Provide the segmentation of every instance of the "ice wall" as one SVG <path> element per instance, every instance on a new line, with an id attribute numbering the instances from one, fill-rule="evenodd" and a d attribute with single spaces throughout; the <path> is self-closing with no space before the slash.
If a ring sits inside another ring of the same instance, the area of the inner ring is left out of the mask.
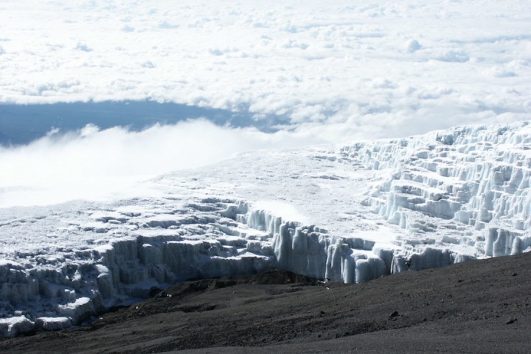
<path id="1" fill-rule="evenodd" d="M 52 259 L 42 259 L 42 265 L 21 264 L 10 261 L 0 264 L 0 294 L 1 314 L 0 329 L 6 337 L 38 329 L 57 330 L 82 322 L 112 306 L 127 304 L 150 295 L 155 291 L 180 281 L 191 279 L 251 274 L 266 268 L 276 267 L 324 280 L 351 283 L 367 281 L 388 274 L 409 269 L 407 262 L 398 267 L 394 266 L 403 259 L 403 255 L 394 256 L 394 249 L 374 249 L 374 242 L 354 237 L 343 237 L 328 234 L 327 230 L 314 226 L 306 226 L 294 221 L 284 220 L 268 211 L 251 209 L 247 203 L 210 198 L 189 205 L 191 215 L 160 214 L 144 216 L 130 213 L 96 212 L 91 215 L 95 222 L 80 227 L 96 233 L 104 229 L 108 233 L 124 224 L 136 225 L 135 236 L 129 236 L 71 254 L 59 265 Z M 453 255 L 433 249 L 431 253 L 416 255 L 417 263 L 411 262 L 413 269 L 445 265 L 454 261 Z"/>
<path id="2" fill-rule="evenodd" d="M 507 255 L 522 252 L 528 248 L 531 226 L 531 126 L 527 123 L 519 123 L 503 127 L 467 127 L 410 138 L 353 145 L 342 149 L 341 156 L 348 163 L 361 163 L 368 169 L 389 170 L 389 178 L 369 192 L 365 202 L 388 221 L 414 233 L 435 233 L 447 227 L 456 230 L 448 238 L 457 237 L 458 242 L 470 242 L 482 249 L 480 253 L 490 256 Z"/>
<path id="3" fill-rule="evenodd" d="M 88 248 L 69 251 L 64 258 L 60 259 L 52 254 L 44 256 L 36 249 L 41 264 L 35 261 L 35 254 L 16 252 L 19 262 L 5 261 L 0 264 L 0 316 L 5 317 L 0 323 L 0 330 L 6 337 L 38 329 L 55 330 L 77 324 L 112 306 L 127 304 L 150 295 L 153 291 L 187 279 L 208 278 L 255 273 L 274 264 L 274 255 L 268 242 L 266 233 L 248 227 L 235 221 L 239 213 L 246 213 L 246 204 L 229 202 L 218 199 L 207 199 L 188 204 L 187 208 L 154 213 L 138 214 L 97 211 L 91 215 L 93 222 L 81 224 L 77 227 L 96 236 L 90 243 L 96 243 L 98 235 L 120 234 L 125 228 L 131 230 L 126 235 Z"/>
<path id="4" fill-rule="evenodd" d="M 464 256 L 448 250 L 426 247 L 420 252 L 409 252 L 397 249 L 375 247 L 375 241 L 366 240 L 352 236 L 345 236 L 331 235 L 325 230 L 312 225 L 306 226 L 290 221 L 283 221 L 281 217 L 276 217 L 263 210 L 251 210 L 245 219 L 250 226 L 267 231 L 272 239 L 272 245 L 276 266 L 300 274 L 330 281 L 340 281 L 346 283 L 359 283 L 371 280 L 385 275 L 408 270 L 419 270 L 444 266 L 474 258 Z"/>

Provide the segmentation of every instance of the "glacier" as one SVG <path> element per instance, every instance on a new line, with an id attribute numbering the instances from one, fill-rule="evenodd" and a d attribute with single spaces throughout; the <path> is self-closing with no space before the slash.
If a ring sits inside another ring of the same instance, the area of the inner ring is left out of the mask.
<path id="1" fill-rule="evenodd" d="M 190 279 L 244 275 L 270 268 L 280 268 L 327 281 L 359 283 L 394 273 L 440 267 L 473 259 L 517 254 L 531 250 L 531 122 L 520 122 L 506 125 L 458 127 L 407 138 L 363 141 L 343 146 L 320 146 L 294 150 L 253 152 L 209 166 L 173 173 L 145 182 L 156 192 L 152 195 L 109 202 L 76 201 L 45 207 L 0 208 L 0 331 L 3 336 L 13 336 L 38 329 L 57 330 L 79 324 L 112 307 L 131 304 L 177 282 Z"/>

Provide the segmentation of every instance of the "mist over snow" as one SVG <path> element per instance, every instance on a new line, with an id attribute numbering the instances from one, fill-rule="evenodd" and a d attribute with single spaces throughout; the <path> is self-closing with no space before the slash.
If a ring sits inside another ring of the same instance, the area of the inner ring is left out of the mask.
<path id="1" fill-rule="evenodd" d="M 0 148 L 0 207 L 57 203 L 75 199 L 100 200 L 119 197 L 140 196 L 144 193 L 151 193 L 148 183 L 137 183 L 167 172 L 197 167 L 231 158 L 242 152 L 264 149 L 270 150 L 292 148 L 318 142 L 314 139 L 310 140 L 306 137 L 284 132 L 269 134 L 261 132 L 253 128 L 229 128 L 217 126 L 205 120 L 194 120 L 171 125 L 157 125 L 139 132 L 135 132 L 119 127 L 100 130 L 95 125 L 88 125 L 81 130 L 64 134 L 54 132 L 28 145 L 16 147 Z"/>

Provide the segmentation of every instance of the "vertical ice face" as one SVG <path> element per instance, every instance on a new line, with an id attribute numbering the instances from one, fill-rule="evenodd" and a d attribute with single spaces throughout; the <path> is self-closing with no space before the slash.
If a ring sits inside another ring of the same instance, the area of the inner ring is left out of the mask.
<path id="1" fill-rule="evenodd" d="M 305 226 L 296 221 L 286 221 L 267 210 L 255 209 L 246 202 L 209 198 L 186 204 L 182 209 L 168 203 L 168 209 L 157 205 L 151 212 L 148 207 L 141 213 L 131 213 L 124 211 L 90 211 L 87 222 L 79 220 L 76 228 L 81 235 L 92 235 L 87 244 L 75 249 L 58 249 L 58 253 L 43 257 L 39 248 L 18 256 L 19 260 L 27 263 L 5 262 L 0 265 L 1 287 L 0 296 L 2 316 L 7 318 L 0 322 L 0 328 L 4 336 L 20 334 L 35 329 L 56 330 L 80 323 L 111 306 L 128 303 L 147 296 L 155 289 L 188 279 L 233 276 L 255 273 L 263 269 L 276 267 L 320 279 L 350 283 L 367 281 L 391 272 L 390 265 L 393 252 L 385 249 L 372 253 L 374 242 L 357 238 L 335 236 L 316 226 Z M 100 245 L 96 245 L 102 234 L 116 237 Z M 69 239 L 78 232 L 71 228 L 64 235 Z M 40 225 L 28 225 L 30 231 Z M 40 259 L 40 264 L 34 263 L 35 257 Z M 73 219 L 66 223 L 72 227 Z"/>
<path id="2" fill-rule="evenodd" d="M 531 127 L 526 123 L 519 123 L 511 126 L 490 128 L 482 127 L 468 127 L 430 134 L 421 137 L 355 145 L 343 148 L 340 152 L 345 160 L 363 164 L 370 169 L 390 169 L 390 177 L 386 182 L 375 187 L 369 194 L 366 203 L 391 223 L 413 232 L 434 232 L 442 226 L 455 228 L 459 241 L 469 238 L 474 243 L 477 236 L 485 240 L 484 254 L 491 256 L 519 253 L 529 247 L 527 241 L 531 227 Z"/>
<path id="3" fill-rule="evenodd" d="M 465 261 L 474 257 L 461 255 L 444 248 L 440 249 L 429 247 L 419 247 L 417 252 L 405 252 L 405 250 L 375 247 L 375 242 L 352 237 L 342 237 L 330 234 L 314 226 L 302 226 L 295 222 L 282 222 L 278 230 L 271 229 L 270 234 L 273 238 L 274 264 L 279 267 L 300 274 L 330 281 L 338 281 L 346 283 L 362 283 L 388 274 L 411 270 L 419 270 L 446 266 L 453 263 Z M 262 210 L 250 211 L 268 219 L 276 219 Z"/>
<path id="4" fill-rule="evenodd" d="M 140 207 L 137 200 L 124 207 L 119 204 L 112 210 L 74 210 L 72 219 L 68 219 L 71 210 L 59 214 L 61 218 L 52 223 L 45 217 L 21 223 L 20 235 L 35 233 L 34 245 L 27 244 L 3 256 L 19 260 L 5 260 L 0 263 L 0 317 L 0 332 L 7 337 L 35 329 L 58 330 L 83 321 L 111 306 L 128 303 L 147 296 L 155 289 L 159 289 L 179 281 L 194 278 L 207 278 L 255 273 L 274 264 L 274 259 L 269 234 L 261 230 L 278 231 L 278 227 L 265 225 L 263 220 L 271 221 L 270 215 L 247 213 L 248 204 L 237 201 L 208 198 L 179 204 L 170 199 L 165 202 L 150 199 L 138 213 L 127 209 Z M 38 243 L 38 232 L 63 229 L 55 235 L 56 248 L 46 253 L 44 244 Z M 238 219 L 251 222 L 256 228 L 249 227 Z"/>

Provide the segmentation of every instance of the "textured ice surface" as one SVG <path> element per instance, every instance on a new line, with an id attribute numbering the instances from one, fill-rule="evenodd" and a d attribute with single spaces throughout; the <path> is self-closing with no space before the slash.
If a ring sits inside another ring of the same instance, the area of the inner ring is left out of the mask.
<path id="1" fill-rule="evenodd" d="M 506 126 L 457 128 L 403 139 L 362 142 L 337 148 L 327 147 L 279 152 L 251 153 L 207 167 L 163 176 L 150 182 L 156 197 L 131 199 L 105 203 L 74 202 L 50 207 L 0 209 L 0 317 L 0 329 L 6 337 L 29 331 L 36 327 L 51 330 L 60 329 L 83 321 L 111 306 L 130 303 L 172 283 L 187 279 L 245 274 L 273 266 L 318 278 L 352 283 L 368 281 L 386 274 L 444 266 L 473 258 L 514 254 L 531 249 L 531 124 L 518 123 Z"/>

